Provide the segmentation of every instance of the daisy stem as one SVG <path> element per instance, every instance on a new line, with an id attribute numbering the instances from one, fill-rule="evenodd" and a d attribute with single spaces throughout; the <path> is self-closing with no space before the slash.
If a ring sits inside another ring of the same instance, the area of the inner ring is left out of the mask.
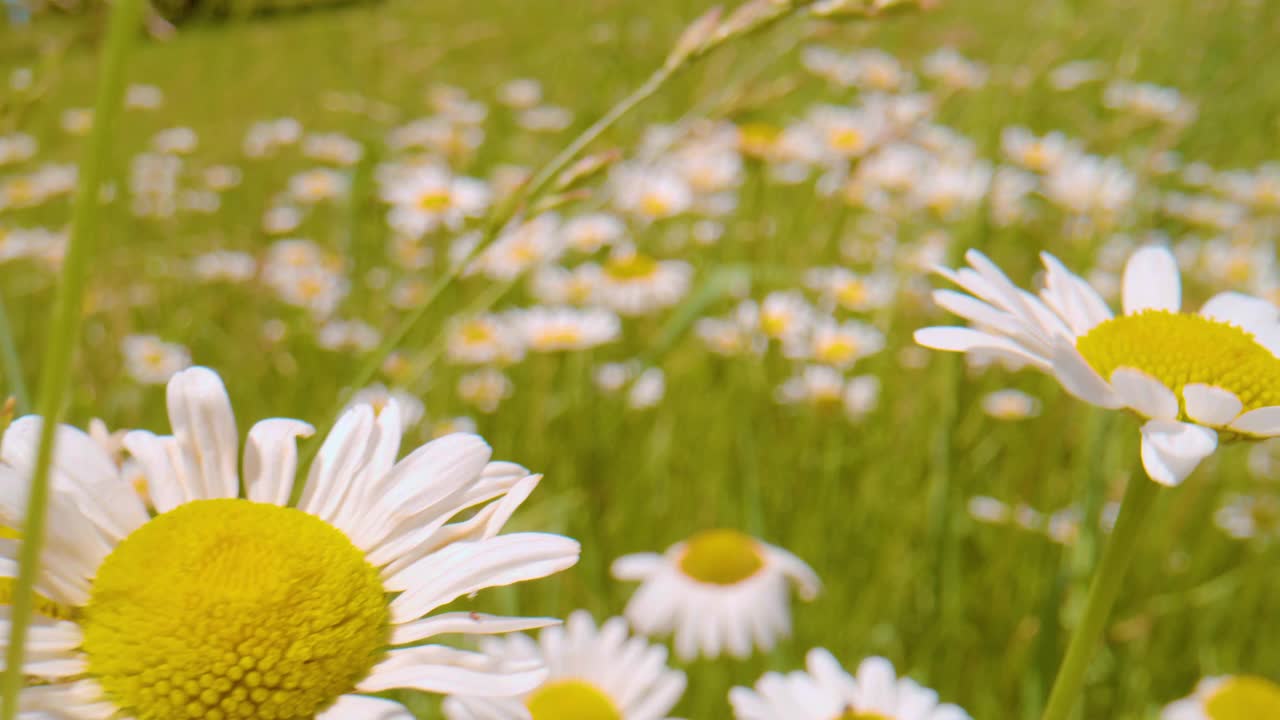
<path id="1" fill-rule="evenodd" d="M 1128 568 L 1136 552 L 1138 539 L 1144 527 L 1159 486 L 1140 474 L 1129 480 L 1116 524 L 1091 584 L 1083 617 L 1073 632 L 1066 654 L 1055 681 L 1042 720 L 1067 720 L 1080 696 L 1088 666 L 1113 608 Z"/>
<path id="2" fill-rule="evenodd" d="M 71 211 L 70 233 L 51 315 L 51 327 L 43 359 L 38 408 L 42 421 L 34 471 L 27 501 L 17 577 L 11 599 L 11 615 L 5 669 L 0 686 L 4 703 L 0 706 L 0 720 L 14 720 L 19 710 L 18 703 L 24 680 L 23 671 L 26 638 L 33 613 L 34 590 L 44 541 L 55 433 L 69 386 L 71 366 L 81 323 L 84 287 L 93 242 L 99 233 L 101 179 L 109 157 L 116 120 L 120 110 L 125 80 L 125 63 L 142 22 L 143 0 L 114 0 L 111 10 L 96 96 L 93 127 L 80 162 L 79 176 Z"/>

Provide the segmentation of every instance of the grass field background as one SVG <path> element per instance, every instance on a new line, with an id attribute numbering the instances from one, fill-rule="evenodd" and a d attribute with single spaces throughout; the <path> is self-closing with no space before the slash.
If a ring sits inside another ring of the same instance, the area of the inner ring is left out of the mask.
<path id="1" fill-rule="evenodd" d="M 965 510 L 970 496 L 985 495 L 1051 512 L 1079 502 L 1090 518 L 1140 470 L 1135 421 L 1073 402 L 1051 380 L 1026 372 L 969 372 L 957 357 L 932 356 L 918 369 L 899 362 L 912 330 L 939 318 L 914 295 L 873 318 L 889 337 L 888 348 L 858 365 L 883 383 L 879 407 L 863 421 L 777 404 L 773 392 L 793 366 L 774 351 L 759 359 L 711 356 L 675 312 L 625 322 L 622 341 L 587 353 L 531 356 L 508 371 L 516 390 L 494 415 L 474 414 L 494 453 L 547 475 L 515 525 L 566 533 L 584 544 L 581 565 L 561 576 L 480 599 L 495 608 L 561 616 L 582 606 L 600 617 L 620 613 L 632 588 L 609 580 L 608 565 L 619 554 L 662 549 L 702 528 L 734 526 L 791 550 L 810 563 L 826 583 L 817 601 L 795 607 L 795 636 L 774 653 L 745 662 L 694 662 L 680 715 L 695 719 L 728 717 L 725 692 L 767 670 L 798 668 L 808 647 L 826 646 L 847 664 L 878 653 L 981 720 L 1031 720 L 1038 716 L 1104 537 L 1093 521 L 1082 522 L 1080 542 L 1065 548 L 1037 533 L 976 523 Z M 434 83 L 457 85 L 488 103 L 501 83 L 520 76 L 540 79 L 548 100 L 574 111 L 572 129 L 548 136 L 519 131 L 495 106 L 469 173 L 485 177 L 499 163 L 537 165 L 649 75 L 684 26 L 711 3 L 670 0 L 387 0 L 347 7 L 183 27 L 167 42 L 144 41 L 130 67 L 129 80 L 162 88 L 163 108 L 125 114 L 112 154 L 114 178 L 126 179 L 130 160 L 159 129 L 188 125 L 200 136 L 192 166 L 233 163 L 245 172 L 217 213 L 142 221 L 120 202 L 109 206 L 93 262 L 89 314 L 73 378 L 72 422 L 101 417 L 112 427 L 166 428 L 162 390 L 125 379 L 118 343 L 127 332 L 149 332 L 181 343 L 225 377 L 242 430 L 261 416 L 293 416 L 321 425 L 363 357 L 316 347 L 312 320 L 252 286 L 201 286 L 184 280 L 180 263 L 215 248 L 260 252 L 268 241 L 258 227 L 269 196 L 311 163 L 300 158 L 244 160 L 239 146 L 251 122 L 293 116 L 309 131 L 341 132 L 366 144 L 366 159 L 351 172 L 369 174 L 388 128 L 428 112 L 424 97 Z M 971 138 L 982 155 L 995 158 L 1004 126 L 1066 131 L 1095 152 L 1136 159 L 1162 139 L 1102 108 L 1097 85 L 1064 94 L 1047 86 L 1044 73 L 1067 60 L 1098 59 L 1108 75 L 1176 87 L 1199 104 L 1199 119 L 1174 141 L 1177 152 L 1220 168 L 1253 166 L 1276 155 L 1280 132 L 1280 4 L 1215 0 L 988 2 L 955 0 L 932 12 L 817 29 L 790 25 L 734 45 L 683 75 L 608 134 L 601 146 L 633 147 L 646 126 L 694 113 L 716 116 L 735 98 L 795 86 L 756 107 L 728 109 L 730 120 L 788 123 L 818 98 L 843 98 L 800 72 L 797 47 L 880 48 L 911 64 L 943 45 L 990 65 L 990 83 L 944 101 L 937 118 Z M 1246 672 L 1280 677 L 1279 549 L 1272 542 L 1231 540 L 1213 525 L 1213 513 L 1228 492 L 1272 493 L 1246 473 L 1243 447 L 1228 447 L 1179 489 L 1165 491 L 1091 674 L 1082 719 L 1148 719 L 1209 673 Z M 697 266 L 691 299 L 719 267 L 746 268 L 753 295 L 799 286 L 806 267 L 849 263 L 840 241 L 859 242 L 860 212 L 805 188 L 757 183 L 750 175 L 721 241 L 712 248 L 667 252 L 670 238 L 655 230 L 637 241 L 660 255 L 681 255 Z M 31 26 L 0 29 L 0 80 L 17 67 L 32 67 L 47 91 L 30 105 L 7 105 L 0 126 L 36 137 L 42 160 L 73 161 L 80 143 L 58 129 L 63 110 L 92 104 L 98 20 L 41 16 Z M 341 312 L 388 332 L 403 313 L 362 283 L 362 271 L 389 265 L 381 208 L 358 178 L 352 202 L 314 211 L 297 232 L 348 257 L 354 287 Z M 981 247 L 1024 282 L 1045 248 L 1077 267 L 1090 267 L 1102 236 L 1068 244 L 1053 220 L 1002 229 L 985 222 L 903 218 L 896 228 L 902 244 L 944 227 L 954 261 L 965 247 Z M 30 387 L 38 377 L 53 274 L 35 264 L 0 264 L 0 287 Z M 643 355 L 666 371 L 667 393 L 656 409 L 636 410 L 594 388 L 594 365 Z M 449 291 L 402 349 L 410 357 L 435 339 L 452 315 L 486 290 L 485 280 L 468 279 Z M 433 420 L 467 413 L 453 391 L 460 369 L 441 364 L 413 386 Z M 1012 385 L 1044 400 L 1040 417 L 1004 424 L 981 413 L 979 397 Z M 331 93 L 356 93 L 395 109 L 395 123 L 324 108 Z M 63 225 L 68 205 L 57 202 L 24 211 L 0 210 L 0 223 Z M 280 343 L 262 341 L 262 324 L 281 318 L 289 329 Z M 1156 212 L 1133 221 L 1133 231 L 1173 228 Z M 736 301 L 720 297 L 696 312 L 722 316 Z M 423 717 L 436 717 L 432 698 L 410 698 Z M 499 306 L 528 303 L 519 286 Z M 1201 300 L 1216 288 L 1191 288 Z"/>

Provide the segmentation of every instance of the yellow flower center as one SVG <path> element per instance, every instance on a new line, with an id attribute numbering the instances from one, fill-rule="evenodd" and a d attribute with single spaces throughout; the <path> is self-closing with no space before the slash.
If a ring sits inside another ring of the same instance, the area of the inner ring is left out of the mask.
<path id="1" fill-rule="evenodd" d="M 581 343 L 582 333 L 579 328 L 571 326 L 555 326 L 544 329 L 532 338 L 532 345 L 538 348 L 543 349 L 572 348 Z"/>
<path id="2" fill-rule="evenodd" d="M 439 212 L 448 208 L 452 203 L 451 193 L 446 189 L 437 189 L 424 192 L 418 196 L 416 205 L 418 209 L 427 212 Z"/>
<path id="3" fill-rule="evenodd" d="M 611 257 L 605 264 L 604 271 L 612 278 L 618 280 L 635 280 L 648 278 L 654 275 L 659 267 L 657 261 L 645 255 L 635 253 L 631 254 Z"/>
<path id="4" fill-rule="evenodd" d="M 534 720 L 619 720 L 623 717 L 610 698 L 595 686 L 587 681 L 575 679 L 565 679 L 550 682 L 535 690 L 527 699 L 526 706 Z"/>
<path id="5" fill-rule="evenodd" d="M 831 147 L 839 152 L 848 153 L 858 152 L 863 149 L 865 144 L 863 134 L 856 128 L 847 127 L 843 128 L 835 128 L 829 132 L 828 141 Z"/>
<path id="6" fill-rule="evenodd" d="M 764 334 L 772 338 L 779 338 L 786 334 L 792 325 L 792 317 L 789 313 L 781 312 L 766 312 L 762 314 L 760 322 L 761 328 Z"/>
<path id="7" fill-rule="evenodd" d="M 1049 161 L 1049 155 L 1044 146 L 1040 143 L 1036 142 L 1029 145 L 1025 150 L 1023 156 L 1023 164 L 1030 169 L 1038 172 L 1048 169 Z"/>
<path id="8" fill-rule="evenodd" d="M 1242 676 L 1229 679 L 1213 692 L 1206 702 L 1205 708 L 1207 716 L 1210 720 L 1259 720 L 1263 718 L 1280 717 L 1280 687 L 1264 678 L 1246 676 Z"/>
<path id="9" fill-rule="evenodd" d="M 894 719 L 875 712 L 861 712 L 851 708 L 833 720 L 894 720 Z"/>
<path id="10" fill-rule="evenodd" d="M 1106 379 L 1120 367 L 1137 369 L 1155 378 L 1180 397 L 1185 384 L 1201 383 L 1234 392 L 1247 410 L 1280 404 L 1280 359 L 1256 341 L 1253 335 L 1236 326 L 1198 315 L 1149 310 L 1137 314 L 1122 316 L 1103 322 L 1077 340 L 1077 349 L 1096 372 Z"/>
<path id="11" fill-rule="evenodd" d="M 640 201 L 640 208 L 643 213 L 652 217 L 662 217 L 668 215 L 671 210 L 671 203 L 665 195 L 655 192 L 650 192 L 643 195 Z"/>
<path id="12" fill-rule="evenodd" d="M 739 148 L 746 154 L 758 157 L 767 155 L 774 147 L 781 133 L 778 127 L 762 123 L 746 123 L 739 128 Z"/>
<path id="13" fill-rule="evenodd" d="M 734 530 L 718 529 L 700 532 L 687 541 L 679 562 L 680 568 L 685 575 L 701 582 L 719 585 L 734 585 L 751 577 L 763 568 L 764 562 L 757 541 L 745 534 Z"/>
<path id="14" fill-rule="evenodd" d="M 390 637 L 387 599 L 377 571 L 339 529 L 299 510 L 235 499 L 190 502 L 145 523 L 119 544 L 100 566 L 81 622 L 89 671 L 121 713 L 142 720 L 262 718 L 312 718 L 354 687 L 381 657 Z"/>
<path id="15" fill-rule="evenodd" d="M 460 332 L 461 337 L 467 344 L 478 345 L 486 345 L 490 343 L 494 340 L 494 332 L 488 324 L 483 322 L 472 321 L 466 323 L 461 327 Z"/>
<path id="16" fill-rule="evenodd" d="M 865 283 L 860 280 L 851 280 L 840 285 L 837 289 L 835 294 L 838 302 L 843 306 L 849 309 L 858 309 L 869 299 L 869 293 Z"/>
<path id="17" fill-rule="evenodd" d="M 834 365 L 843 364 L 855 358 L 860 348 L 858 344 L 852 337 L 837 336 L 826 340 L 820 343 L 815 352 L 815 359 L 822 363 Z"/>

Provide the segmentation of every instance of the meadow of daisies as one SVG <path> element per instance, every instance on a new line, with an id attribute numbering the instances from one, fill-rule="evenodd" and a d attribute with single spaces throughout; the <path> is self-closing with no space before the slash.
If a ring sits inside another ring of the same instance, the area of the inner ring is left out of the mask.
<path id="1" fill-rule="evenodd" d="M 8 0 L 0 36 L 0 465 L 0 617 L 9 668 L 2 718 L 447 718 L 451 720 L 964 720 L 1263 720 L 1280 717 L 1280 440 L 1280 137 L 1280 6 L 1262 0 L 886 3 L 755 0 L 714 11 L 702 0 L 397 0 L 193 19 L 175 27 L 131 0 L 107 10 Z M 36 418 L 40 408 L 63 412 L 59 429 Z"/>

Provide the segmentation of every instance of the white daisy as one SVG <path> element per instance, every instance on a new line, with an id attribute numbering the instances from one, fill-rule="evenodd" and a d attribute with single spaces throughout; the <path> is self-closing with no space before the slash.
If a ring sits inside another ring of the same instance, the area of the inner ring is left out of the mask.
<path id="1" fill-rule="evenodd" d="M 1035 397 L 1015 389 L 1004 389 L 989 393 L 983 396 L 981 403 L 982 409 L 988 416 L 1001 420 L 1020 420 L 1038 415 L 1040 410 L 1040 401 Z"/>
<path id="2" fill-rule="evenodd" d="M 618 580 L 642 582 L 626 607 L 625 615 L 639 633 L 652 636 L 673 633 L 676 656 L 687 661 L 699 656 L 717 658 L 724 652 L 739 659 L 750 656 L 753 646 L 765 651 L 772 650 L 779 638 L 790 634 L 790 590 L 793 583 L 802 599 L 809 601 L 819 593 L 820 581 L 812 569 L 794 554 L 734 530 L 718 529 L 701 532 L 669 548 L 664 554 L 646 553 L 629 555 L 616 559 L 611 572 Z"/>
<path id="3" fill-rule="evenodd" d="M 447 332 L 446 353 L 451 363 L 469 365 L 508 364 L 517 362 L 523 358 L 525 353 L 524 339 L 519 330 L 501 316 L 490 314 L 484 314 L 453 321 Z"/>
<path id="4" fill-rule="evenodd" d="M 479 217 L 488 207 L 491 195 L 487 185 L 481 180 L 453 175 L 449 169 L 440 164 L 410 169 L 400 169 L 386 174 L 383 180 L 383 199 L 393 206 L 388 215 L 388 224 L 402 234 L 417 236 L 444 228 L 457 231 L 467 219 Z"/>
<path id="5" fill-rule="evenodd" d="M 1280 717 L 1280 686 L 1264 678 L 1252 676 L 1222 676 L 1203 678 L 1191 696 L 1168 705 L 1161 714 L 1160 720 L 1260 720 L 1264 718 Z"/>
<path id="6" fill-rule="evenodd" d="M 658 260 L 629 248 L 615 250 L 605 263 L 596 279 L 594 298 L 598 303 L 625 315 L 645 315 L 674 305 L 684 297 L 690 286 L 694 270 L 687 262 L 676 260 Z"/>
<path id="7" fill-rule="evenodd" d="M 883 350 L 885 342 L 884 334 L 872 325 L 856 321 L 847 321 L 840 323 L 827 317 L 813 323 L 807 333 L 790 335 L 784 341 L 784 353 L 792 359 L 811 360 L 820 364 L 846 370 L 862 359 Z"/>
<path id="8" fill-rule="evenodd" d="M 736 720 L 969 720 L 970 716 L 958 706 L 940 703 L 937 693 L 907 678 L 898 678 L 892 664 L 884 658 L 874 657 L 862 661 L 852 677 L 827 650 L 819 648 L 810 651 L 806 657 L 806 670 L 783 674 L 769 671 L 758 680 L 754 688 L 734 687 L 729 696 Z"/>
<path id="9" fill-rule="evenodd" d="M 122 342 L 126 372 L 138 382 L 150 385 L 166 384 L 173 375 L 191 364 L 191 356 L 187 348 L 177 343 L 166 342 L 154 335 L 127 335 Z"/>
<path id="10" fill-rule="evenodd" d="M 394 402 L 377 415 L 370 406 L 358 406 L 344 413 L 318 452 L 296 508 L 288 505 L 298 463 L 295 440 L 314 432 L 305 422 L 281 418 L 264 419 L 249 430 L 240 466 L 236 420 L 220 377 L 204 367 L 178 373 L 167 387 L 172 436 L 130 431 L 123 443 L 143 467 L 156 514 L 153 518 L 102 449 L 82 431 L 64 426 L 58 431 L 49 508 L 49 532 L 37 581 L 41 616 L 31 629 L 24 673 L 41 681 L 21 691 L 20 709 L 43 717 L 168 719 L 173 718 L 311 718 L 353 720 L 412 717 L 399 704 L 363 695 L 396 688 L 498 695 L 527 693 L 547 676 L 539 663 L 496 658 L 422 641 L 444 634 L 491 634 L 545 626 L 554 620 L 486 616 L 465 612 L 429 613 L 479 590 L 544 577 L 575 564 L 580 548 L 572 539 L 541 533 L 498 533 L 540 479 L 512 463 L 489 463 L 490 448 L 476 436 L 455 435 L 427 444 L 397 463 L 401 434 L 400 413 Z M 30 415 L 13 423 L 0 444 L 0 521 L 21 530 L 41 420 Z M 7 544 L 0 566 L 13 575 L 15 545 Z M 474 507 L 467 520 L 449 522 Z"/>
<path id="11" fill-rule="evenodd" d="M 1253 439 L 1280 434 L 1280 310 L 1266 301 L 1236 293 L 1222 293 L 1209 300 L 1198 314 L 1180 312 L 1182 289 L 1174 255 L 1160 246 L 1145 246 L 1131 255 L 1123 273 L 1123 315 L 1115 317 L 1096 291 L 1049 254 L 1042 255 L 1046 269 L 1045 286 L 1037 295 L 1019 289 L 987 258 L 973 249 L 966 254 L 970 267 L 941 273 L 971 294 L 939 289 L 933 293 L 936 303 L 974 323 L 974 327 L 935 327 L 916 331 L 917 343 L 940 350 L 986 352 L 1020 359 L 1054 376 L 1070 394 L 1099 407 L 1129 409 L 1144 419 L 1141 456 L 1148 475 L 1161 484 L 1177 485 L 1225 439 Z"/>
<path id="12" fill-rule="evenodd" d="M 531 308 L 507 311 L 505 317 L 521 334 L 527 349 L 540 352 L 583 350 L 611 342 L 618 338 L 621 330 L 618 316 L 609 310 L 598 308 L 583 309 L 535 306 Z"/>
<path id="13" fill-rule="evenodd" d="M 589 612 L 579 610 L 570 615 L 565 626 L 542 629 L 538 641 L 519 633 L 480 641 L 484 654 L 511 662 L 542 662 L 550 668 L 550 677 L 541 687 L 519 698 L 484 698 L 455 695 L 446 700 L 444 708 L 448 720 L 663 720 L 680 698 L 687 684 L 683 672 L 668 668 L 666 647 L 648 644 L 643 637 L 629 635 L 626 620 L 616 617 L 606 620 L 598 629 Z"/>

